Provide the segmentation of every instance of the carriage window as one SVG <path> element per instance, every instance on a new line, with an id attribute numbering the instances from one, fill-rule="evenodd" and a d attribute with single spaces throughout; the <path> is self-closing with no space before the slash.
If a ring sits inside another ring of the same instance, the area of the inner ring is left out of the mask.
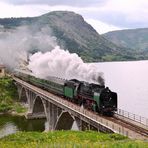
<path id="1" fill-rule="evenodd" d="M 0 73 L 2 73 L 2 69 L 0 69 Z"/>

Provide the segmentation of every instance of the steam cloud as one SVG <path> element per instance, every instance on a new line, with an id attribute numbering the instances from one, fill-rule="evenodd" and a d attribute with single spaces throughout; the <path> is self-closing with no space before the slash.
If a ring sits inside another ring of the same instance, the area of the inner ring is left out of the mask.
<path id="1" fill-rule="evenodd" d="M 43 78 L 47 78 L 49 76 L 54 76 L 67 79 L 76 79 L 89 82 L 98 83 L 102 85 L 104 85 L 103 73 L 99 72 L 96 66 L 89 64 L 84 63 L 82 59 L 76 54 L 71 54 L 67 51 L 61 49 L 57 46 L 56 39 L 55 37 L 51 36 L 52 32 L 50 28 L 48 26 L 40 27 L 39 26 L 34 24 L 34 26 L 22 26 L 15 28 L 10 29 L 6 29 L 2 26 L 0 26 L 0 64 L 4 64 L 7 67 L 13 70 L 14 69 L 18 67 L 19 67 L 20 58 L 22 62 L 22 60 L 26 60 L 26 53 L 31 51 L 34 50 L 43 51 L 34 54 L 30 57 L 30 61 L 28 67 L 34 74 L 35 76 Z"/>
<path id="2" fill-rule="evenodd" d="M 48 27 L 47 26 L 42 28 L 37 27 L 37 25 L 33 25 L 35 26 L 21 26 L 16 28 L 10 29 L 6 29 L 2 26 L 0 26 L 0 64 L 4 64 L 7 67 L 13 69 L 17 67 L 20 60 L 21 59 L 26 60 L 26 53 L 29 51 L 35 50 L 47 51 L 51 49 L 57 45 L 56 42 L 56 38 L 50 36 L 51 32 L 51 29 Z"/>
<path id="3" fill-rule="evenodd" d="M 44 53 L 40 52 L 36 53 L 30 57 L 30 61 L 28 67 L 33 73 L 36 77 L 45 78 L 49 77 L 47 76 L 53 76 L 68 79 L 76 79 L 85 81 L 89 82 L 98 83 L 101 85 L 104 85 L 103 73 L 99 72 L 97 67 L 95 65 L 89 64 L 84 63 L 82 59 L 76 54 L 75 53 L 71 54 L 67 51 L 60 49 L 59 46 L 56 46 L 52 51 Z"/>

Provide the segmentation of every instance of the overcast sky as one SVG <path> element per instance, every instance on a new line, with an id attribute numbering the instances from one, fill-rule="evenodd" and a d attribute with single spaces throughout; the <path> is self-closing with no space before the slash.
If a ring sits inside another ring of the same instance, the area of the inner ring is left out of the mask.
<path id="1" fill-rule="evenodd" d="M 86 21 L 90 24 L 101 34 L 109 31 L 122 29 L 133 28 L 148 28 L 148 1 L 146 0 L 0 0 L 0 18 L 11 17 L 13 17 L 38 16 L 51 11 L 60 10 L 74 11 L 75 12 L 82 15 Z"/>

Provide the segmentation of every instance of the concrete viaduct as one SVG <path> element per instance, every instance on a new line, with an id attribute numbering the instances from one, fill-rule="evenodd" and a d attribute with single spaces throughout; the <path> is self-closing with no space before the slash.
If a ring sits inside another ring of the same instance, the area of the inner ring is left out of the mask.
<path id="1" fill-rule="evenodd" d="M 37 118 L 41 118 L 45 117 L 47 120 L 47 130 L 70 130 L 72 127 L 74 120 L 79 130 L 94 130 L 103 132 L 114 133 L 118 133 L 129 137 L 135 139 L 144 139 L 148 140 L 148 128 L 146 124 L 142 129 L 146 130 L 146 134 L 141 134 L 141 132 L 137 132 L 137 131 L 132 129 L 125 124 L 119 124 L 118 121 L 109 119 L 94 113 L 94 112 L 89 111 L 58 96 L 57 96 L 30 84 L 15 77 L 13 77 L 18 89 L 19 98 L 28 104 L 28 111 L 25 118 L 30 119 Z"/>

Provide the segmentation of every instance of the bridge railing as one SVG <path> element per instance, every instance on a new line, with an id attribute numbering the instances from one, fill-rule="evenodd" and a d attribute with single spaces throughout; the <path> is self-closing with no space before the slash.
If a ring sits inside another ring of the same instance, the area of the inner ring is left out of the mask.
<path id="1" fill-rule="evenodd" d="M 132 113 L 118 108 L 117 110 L 117 114 L 124 117 L 139 123 L 147 127 L 148 127 L 148 119 L 146 118 Z"/>

